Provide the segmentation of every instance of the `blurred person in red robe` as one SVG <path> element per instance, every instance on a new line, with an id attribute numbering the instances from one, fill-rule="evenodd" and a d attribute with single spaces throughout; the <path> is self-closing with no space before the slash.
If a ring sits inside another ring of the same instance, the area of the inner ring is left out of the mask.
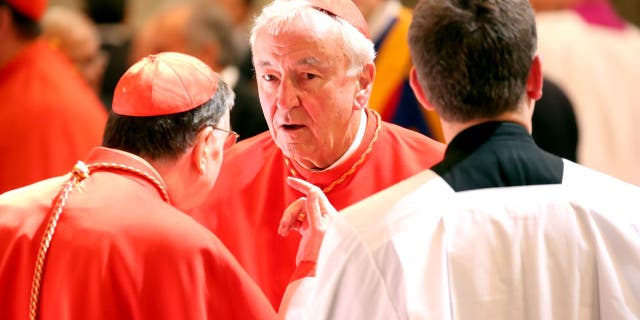
<path id="1" fill-rule="evenodd" d="M 84 162 L 78 162 L 69 175 L 56 177 L 0 195 L 0 319 L 209 319 L 273 319 L 275 314 L 267 299 L 215 235 L 182 212 L 197 205 L 208 195 L 218 175 L 225 149 L 235 142 L 236 134 L 230 130 L 229 111 L 233 104 L 234 93 L 207 65 L 193 57 L 177 53 L 163 53 L 147 57 L 131 67 L 122 77 L 116 88 L 113 107 L 105 129 L 103 146 L 94 148 Z"/>
<path id="2" fill-rule="evenodd" d="M 40 30 L 39 21 L 47 5 L 47 0 L 5 0 L 0 2 L 0 76 L 0 193 L 66 172 L 78 158 L 85 156 L 92 148 L 100 145 L 101 136 L 106 120 L 106 113 L 97 96 L 61 52 L 54 49 L 44 40 L 39 38 Z"/>
<path id="3" fill-rule="evenodd" d="M 252 31 L 251 44 L 261 106 L 270 131 L 240 142 L 226 154 L 220 177 L 205 204 L 191 213 L 197 220 L 216 233 L 263 290 L 274 306 L 278 307 L 287 284 L 299 275 L 291 276 L 295 266 L 296 251 L 300 238 L 293 234 L 284 239 L 277 232 L 282 211 L 301 194 L 285 183 L 288 176 L 301 178 L 321 188 L 338 210 L 428 168 L 442 159 L 444 145 L 416 132 L 382 121 L 379 114 L 367 107 L 375 74 L 374 51 L 365 20 L 356 6 L 350 0 L 322 1 L 275 1 L 263 9 Z"/>

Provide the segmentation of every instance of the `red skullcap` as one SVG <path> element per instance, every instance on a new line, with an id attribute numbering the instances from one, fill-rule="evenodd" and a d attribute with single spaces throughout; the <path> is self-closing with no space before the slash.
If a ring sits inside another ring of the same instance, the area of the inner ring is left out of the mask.
<path id="1" fill-rule="evenodd" d="M 20 13 L 34 20 L 35 21 L 39 21 L 42 16 L 43 15 L 48 3 L 48 0 L 5 0 L 10 6 Z"/>
<path id="2" fill-rule="evenodd" d="M 147 56 L 129 68 L 121 78 L 115 89 L 112 107 L 114 113 L 127 116 L 155 116 L 173 114 L 187 111 L 197 107 L 211 99 L 217 90 L 218 78 L 212 69 L 197 58 L 184 54 L 172 52 L 166 52 L 158 54 Z"/>
<path id="3" fill-rule="evenodd" d="M 344 20 L 350 24 L 363 34 L 367 39 L 371 39 L 366 21 L 358 7 L 350 0 L 308 0 L 312 7 L 338 17 Z"/>

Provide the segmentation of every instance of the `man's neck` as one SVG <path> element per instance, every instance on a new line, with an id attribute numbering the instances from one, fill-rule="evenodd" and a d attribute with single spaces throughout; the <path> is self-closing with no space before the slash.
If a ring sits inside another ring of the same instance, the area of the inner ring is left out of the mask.
<path id="1" fill-rule="evenodd" d="M 507 122 L 511 122 L 519 124 L 526 128 L 531 134 L 532 130 L 532 125 L 531 116 L 528 117 L 521 112 L 507 112 L 499 116 L 490 118 L 475 119 L 465 122 L 447 121 L 441 118 L 442 128 L 446 143 L 448 143 L 453 140 L 456 135 L 465 130 L 471 127 L 482 123 L 496 121 Z"/>

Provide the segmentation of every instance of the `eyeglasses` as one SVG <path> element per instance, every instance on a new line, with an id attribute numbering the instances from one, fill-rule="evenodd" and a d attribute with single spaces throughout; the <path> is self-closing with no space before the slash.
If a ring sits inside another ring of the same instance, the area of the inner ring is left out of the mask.
<path id="1" fill-rule="evenodd" d="M 227 136 L 224 143 L 224 149 L 228 149 L 229 148 L 235 144 L 239 136 L 239 134 L 232 130 L 227 130 L 219 128 L 212 126 L 213 129 L 216 130 L 222 131 L 228 134 L 227 135 Z"/>

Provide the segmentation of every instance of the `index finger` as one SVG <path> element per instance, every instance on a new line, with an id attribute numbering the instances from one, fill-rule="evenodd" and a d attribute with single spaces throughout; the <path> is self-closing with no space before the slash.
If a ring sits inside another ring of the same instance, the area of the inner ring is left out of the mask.
<path id="1" fill-rule="evenodd" d="M 321 228 L 325 227 L 323 221 L 324 216 L 332 214 L 336 212 L 335 208 L 331 204 L 326 196 L 320 188 L 306 181 L 297 178 L 289 177 L 287 181 L 290 186 L 305 194 L 307 198 L 306 203 L 306 216 L 312 228 Z"/>
<path id="2" fill-rule="evenodd" d="M 306 195 L 308 195 L 316 189 L 320 190 L 319 189 L 318 187 L 304 180 L 298 178 L 292 177 L 288 177 L 287 179 L 287 183 L 292 187 L 298 191 Z"/>

